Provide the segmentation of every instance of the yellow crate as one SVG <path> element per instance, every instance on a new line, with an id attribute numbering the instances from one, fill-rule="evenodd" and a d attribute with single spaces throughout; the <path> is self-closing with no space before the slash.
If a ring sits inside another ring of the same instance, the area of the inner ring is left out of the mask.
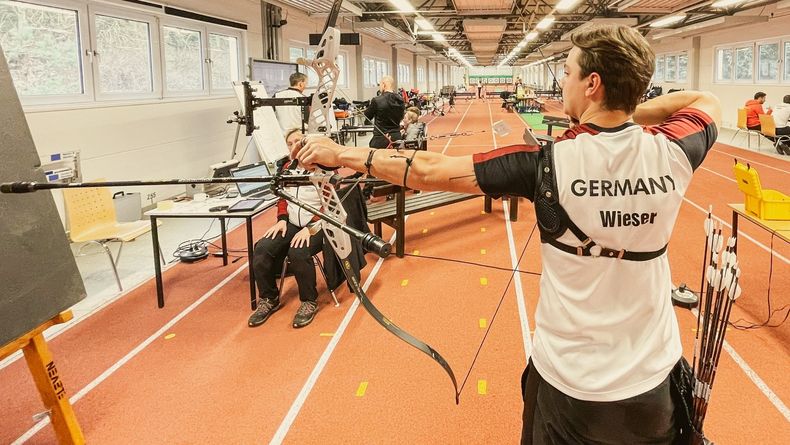
<path id="1" fill-rule="evenodd" d="M 741 163 L 736 163 L 733 169 L 738 187 L 745 195 L 745 208 L 746 212 L 760 219 L 769 220 L 790 220 L 790 197 L 776 190 L 763 189 L 761 185 L 758 173 L 755 169 Z"/>

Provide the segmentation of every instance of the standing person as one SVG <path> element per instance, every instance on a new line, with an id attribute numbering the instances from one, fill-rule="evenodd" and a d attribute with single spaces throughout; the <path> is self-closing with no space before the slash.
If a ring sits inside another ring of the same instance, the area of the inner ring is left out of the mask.
<path id="1" fill-rule="evenodd" d="M 766 93 L 762 92 L 756 92 L 753 100 L 746 100 L 745 107 L 747 110 L 747 128 L 751 130 L 761 131 L 761 126 L 759 118 L 759 115 L 766 114 L 771 114 L 772 110 L 769 108 L 767 112 L 762 108 L 766 100 Z"/>
<path id="2" fill-rule="evenodd" d="M 379 95 L 373 98 L 364 113 L 367 119 L 373 122 L 374 126 L 373 135 L 369 144 L 370 148 L 386 148 L 391 141 L 401 140 L 400 127 L 400 123 L 403 118 L 405 109 L 405 104 L 401 96 L 393 92 L 394 79 L 390 76 L 383 76 L 379 84 Z"/>
<path id="3" fill-rule="evenodd" d="M 291 129 L 301 129 L 304 118 L 304 111 L 302 107 L 294 106 L 281 106 L 274 107 L 277 120 L 284 134 Z M 275 93 L 273 97 L 278 98 L 284 98 L 303 97 L 307 81 L 307 75 L 302 73 L 297 72 L 290 75 L 289 79 L 290 87 L 284 90 Z"/>
<path id="4" fill-rule="evenodd" d="M 785 95 L 783 98 L 783 103 L 777 105 L 774 110 L 773 114 L 773 118 L 775 122 L 776 130 L 776 135 L 779 136 L 790 135 L 790 95 Z M 776 148 L 780 154 L 790 155 L 790 142 L 784 139 Z"/>
<path id="5" fill-rule="evenodd" d="M 255 245 L 253 255 L 253 272 L 259 294 L 257 309 L 248 318 L 248 327 L 255 327 L 262 324 L 281 307 L 275 275 L 281 272 L 283 263 L 287 257 L 289 264 L 288 269 L 295 277 L 299 291 L 300 305 L 293 319 L 293 328 L 300 328 L 306 326 L 312 322 L 318 310 L 315 266 L 312 257 L 322 250 L 323 242 L 323 231 L 311 235 L 308 225 L 318 222 L 320 218 L 281 198 L 278 203 L 277 222 L 265 232 L 264 236 Z M 285 187 L 285 191 L 299 200 L 316 208 L 321 208 L 321 201 L 316 187 L 310 185 L 297 187 Z M 296 144 L 303 136 L 299 129 L 290 129 L 286 135 L 286 141 L 289 146 Z"/>
<path id="6" fill-rule="evenodd" d="M 478 80 L 477 86 L 478 98 L 481 99 L 483 98 L 483 86 L 480 80 Z"/>
<path id="7" fill-rule="evenodd" d="M 566 62 L 562 85 L 564 112 L 578 124 L 564 133 L 551 148 L 517 145 L 468 156 L 451 157 L 432 152 L 376 150 L 338 146 L 328 138 L 308 140 L 304 147 L 296 145 L 294 156 L 309 169 L 316 164 L 343 165 L 359 171 L 369 171 L 384 180 L 422 190 L 444 190 L 477 194 L 522 196 L 534 201 L 541 234 L 542 271 L 531 358 L 521 380 L 524 400 L 522 444 L 574 444 L 581 443 L 670 444 L 689 415 L 672 399 L 670 372 L 683 364 L 679 329 L 669 296 L 672 284 L 666 247 L 694 170 L 699 167 L 715 141 L 721 112 L 718 98 L 706 92 L 681 91 L 637 105 L 654 72 L 655 55 L 644 37 L 631 27 L 611 25 L 582 30 L 572 35 L 572 47 Z"/>

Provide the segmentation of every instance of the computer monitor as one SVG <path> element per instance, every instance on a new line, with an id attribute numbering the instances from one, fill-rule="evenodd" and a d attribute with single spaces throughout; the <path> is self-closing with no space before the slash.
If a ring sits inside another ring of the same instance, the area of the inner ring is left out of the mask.
<path id="1" fill-rule="evenodd" d="M 262 161 L 257 163 L 248 165 L 233 169 L 230 172 L 231 176 L 235 178 L 256 177 L 263 177 L 272 176 L 266 163 L 267 162 Z M 240 195 L 246 197 L 255 194 L 268 191 L 270 186 L 269 182 L 257 182 L 253 183 L 236 183 Z"/>

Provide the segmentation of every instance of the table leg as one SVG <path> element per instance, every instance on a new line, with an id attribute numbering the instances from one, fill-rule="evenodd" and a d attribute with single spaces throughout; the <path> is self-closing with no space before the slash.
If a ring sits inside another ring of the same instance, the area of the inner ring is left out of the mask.
<path id="1" fill-rule="evenodd" d="M 510 221 L 515 223 L 518 219 L 518 197 L 514 196 L 510 196 L 509 199 L 509 205 Z"/>
<path id="2" fill-rule="evenodd" d="M 222 250 L 223 266 L 227 266 L 228 264 L 227 242 L 226 237 L 226 222 L 224 217 L 220 217 L 221 233 L 221 242 Z"/>
<path id="3" fill-rule="evenodd" d="M 396 217 L 395 221 L 396 231 L 396 254 L 398 258 L 403 258 L 405 251 L 405 188 L 401 188 L 396 194 Z"/>
<path id="4" fill-rule="evenodd" d="M 252 221 L 251 217 L 246 217 L 247 240 L 248 262 L 248 267 L 250 287 L 250 297 L 251 309 L 254 310 L 257 308 L 257 301 L 255 293 L 255 284 L 253 268 L 253 250 Z"/>
<path id="5" fill-rule="evenodd" d="M 151 225 L 151 230 L 153 243 L 153 247 L 155 268 L 155 276 L 157 296 L 157 304 L 159 308 L 164 308 L 164 303 L 163 286 L 162 273 L 160 259 L 160 248 L 158 234 L 157 218 L 153 216 L 150 217 Z"/>
<path id="6" fill-rule="evenodd" d="M 553 126 L 552 123 L 547 123 L 547 135 L 551 136 L 552 134 L 552 130 Z"/>
<path id="7" fill-rule="evenodd" d="M 489 195 L 485 195 L 484 200 L 484 212 L 487 213 L 491 213 L 492 211 L 492 199 Z"/>
<path id="8" fill-rule="evenodd" d="M 732 215 L 732 235 L 735 239 L 736 241 L 735 245 L 733 249 L 733 253 L 737 254 L 738 242 L 737 244 L 738 232 L 738 222 L 739 216 L 737 212 L 733 210 Z"/>

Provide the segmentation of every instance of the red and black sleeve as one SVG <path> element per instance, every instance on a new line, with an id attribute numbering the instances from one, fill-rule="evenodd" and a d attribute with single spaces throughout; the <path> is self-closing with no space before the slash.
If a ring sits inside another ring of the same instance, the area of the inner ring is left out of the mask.
<path id="1" fill-rule="evenodd" d="M 662 133 L 671 141 L 678 145 L 686 155 L 694 171 L 700 166 L 705 158 L 707 153 L 715 142 L 718 134 L 716 126 L 711 117 L 703 111 L 692 108 L 685 108 L 671 115 L 663 124 L 647 127 L 646 130 L 653 134 Z"/>
<path id="2" fill-rule="evenodd" d="M 508 195 L 525 197 L 532 201 L 537 187 L 537 177 L 539 165 L 539 156 L 540 150 L 538 146 L 514 145 L 496 149 L 488 152 L 474 154 L 473 159 L 476 179 L 481 190 L 486 194 L 496 198 L 504 195 Z"/>

